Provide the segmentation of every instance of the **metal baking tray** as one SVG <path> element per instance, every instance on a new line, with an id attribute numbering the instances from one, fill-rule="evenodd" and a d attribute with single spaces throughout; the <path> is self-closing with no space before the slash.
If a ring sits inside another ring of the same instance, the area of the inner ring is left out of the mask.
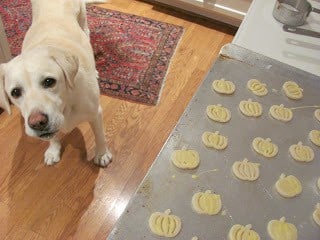
<path id="1" fill-rule="evenodd" d="M 320 129 L 320 123 L 315 119 L 313 114 L 316 108 L 312 107 L 293 109 L 294 116 L 292 121 L 285 123 L 272 119 L 268 113 L 270 106 L 274 104 L 283 104 L 289 108 L 320 105 L 320 79 L 316 76 L 232 44 L 228 44 L 223 47 L 218 58 L 188 106 L 157 157 L 152 166 L 111 233 L 107 239 L 116 240 L 164 239 L 153 234 L 148 227 L 149 216 L 156 211 L 163 212 L 167 209 L 171 209 L 172 214 L 179 216 L 182 221 L 182 230 L 174 239 L 188 240 L 195 236 L 202 240 L 214 239 L 219 240 L 227 239 L 228 233 L 232 225 L 237 224 L 245 225 L 252 224 L 254 230 L 259 233 L 261 239 L 270 239 L 267 232 L 267 222 L 285 216 L 288 222 L 292 223 L 298 228 L 298 238 L 308 240 L 320 240 L 320 227 L 313 221 L 312 216 L 316 203 L 320 202 L 320 192 L 316 185 L 317 180 L 320 176 L 320 148 L 312 144 L 308 138 L 309 131 L 313 129 Z M 191 199 L 195 192 L 209 190 L 221 195 L 223 205 L 222 210 L 223 214 L 212 216 L 199 215 L 192 210 Z M 175 150 L 185 148 L 198 150 L 201 159 L 200 166 L 194 170 L 180 170 L 173 166 L 170 160 L 171 153 Z M 281 173 L 294 175 L 302 182 L 303 190 L 300 195 L 291 199 L 285 199 L 276 192 L 274 185 Z M 242 181 L 233 176 L 231 169 L 232 163 L 245 159 L 260 163 L 260 178 L 253 182 Z M 271 138 L 279 147 L 278 155 L 274 158 L 267 159 L 254 152 L 251 147 L 252 140 L 256 137 Z M 218 131 L 229 139 L 228 147 L 224 150 L 217 151 L 206 148 L 202 143 L 201 136 L 204 131 Z M 293 160 L 288 151 L 290 145 L 300 142 L 313 148 L 315 155 L 315 160 L 309 163 L 300 163 Z M 230 122 L 224 124 L 212 122 L 206 115 L 206 107 L 211 104 L 221 104 L 231 110 L 232 114 Z M 250 98 L 263 104 L 263 115 L 256 119 L 245 117 L 238 109 L 239 102 Z M 212 80 L 223 78 L 235 82 L 236 90 L 232 96 L 221 95 L 214 92 L 211 87 Z M 300 100 L 289 100 L 281 90 L 282 84 L 289 80 L 297 82 L 303 89 L 304 98 Z M 269 92 L 265 97 L 259 97 L 254 95 L 246 88 L 247 80 L 255 78 L 267 84 Z M 195 180 L 192 175 L 198 176 Z"/>

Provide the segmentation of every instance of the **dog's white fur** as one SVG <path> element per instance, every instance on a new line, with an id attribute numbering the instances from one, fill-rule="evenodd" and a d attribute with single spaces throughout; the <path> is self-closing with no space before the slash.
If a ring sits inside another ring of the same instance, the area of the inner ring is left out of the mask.
<path id="1" fill-rule="evenodd" d="M 47 133 L 69 132 L 80 123 L 85 121 L 89 122 L 95 136 L 96 146 L 96 154 L 94 162 L 101 166 L 106 166 L 110 161 L 112 156 L 106 145 L 102 117 L 102 112 L 99 102 L 99 90 L 93 52 L 90 42 L 86 14 L 85 3 L 92 2 L 106 2 L 103 0 L 32 0 L 32 24 L 26 34 L 22 48 L 22 53 L 7 63 L 0 65 L 0 106 L 10 113 L 9 99 L 19 108 L 25 120 L 25 131 L 29 136 L 40 137 L 40 133 L 29 127 L 28 118 L 32 112 L 38 111 L 47 115 L 49 120 Z M 44 155 L 46 165 L 51 165 L 59 161 L 61 145 L 56 134 L 52 134 L 49 139 L 50 144 Z M 45 78 L 52 78 L 56 80 L 54 87 L 44 88 L 42 84 Z M 12 97 L 11 93 L 14 88 L 20 88 L 22 95 L 17 98 Z"/>

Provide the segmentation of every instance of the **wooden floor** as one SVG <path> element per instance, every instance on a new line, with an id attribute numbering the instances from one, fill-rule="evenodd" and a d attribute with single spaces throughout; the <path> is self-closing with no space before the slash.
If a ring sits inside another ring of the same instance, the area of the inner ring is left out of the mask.
<path id="1" fill-rule="evenodd" d="M 221 47 L 232 40 L 235 30 L 220 24 L 203 20 L 160 7 L 156 7 L 144 2 L 125 0 L 114 0 L 103 6 L 109 9 L 113 9 L 183 26 L 185 32 L 170 67 L 162 94 L 160 103 L 154 107 L 124 101 L 101 95 L 101 102 L 103 107 L 105 127 L 108 143 L 114 155 L 113 163 L 104 169 L 100 169 L 88 160 L 93 159 L 94 149 L 93 135 L 87 123 L 80 126 L 64 138 L 63 143 L 64 149 L 61 161 L 54 166 L 48 167 L 43 164 L 43 154 L 48 144 L 26 136 L 19 112 L 13 107 L 13 115 L 9 116 L 5 113 L 0 114 L 0 239 L 24 240 L 33 239 L 105 239 L 108 235 L 155 158 L 199 85 L 217 56 Z M 134 237 L 126 240 L 133 240 L 138 239 Z"/>

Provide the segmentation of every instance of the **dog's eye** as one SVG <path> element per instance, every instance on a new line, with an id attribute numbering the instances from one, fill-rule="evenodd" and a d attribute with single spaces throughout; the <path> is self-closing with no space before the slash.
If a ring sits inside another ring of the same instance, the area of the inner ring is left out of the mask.
<path id="1" fill-rule="evenodd" d="M 56 82 L 56 80 L 52 78 L 47 78 L 42 82 L 42 86 L 45 88 L 51 88 L 55 86 Z"/>
<path id="2" fill-rule="evenodd" d="M 14 88 L 13 90 L 12 88 L 11 95 L 12 97 L 16 99 L 20 97 L 22 95 L 22 91 L 21 88 Z"/>

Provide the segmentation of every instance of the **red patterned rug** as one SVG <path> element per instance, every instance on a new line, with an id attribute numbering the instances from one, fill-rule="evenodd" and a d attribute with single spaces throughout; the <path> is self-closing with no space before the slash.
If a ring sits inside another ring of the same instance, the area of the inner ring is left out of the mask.
<path id="1" fill-rule="evenodd" d="M 151 105 L 155 105 L 158 101 L 159 96 L 170 61 L 183 32 L 182 27 L 157 21 L 142 17 L 109 10 L 93 6 L 87 6 L 88 21 L 91 34 L 91 41 L 95 53 L 97 69 L 100 76 L 99 82 L 101 93 Z M 31 5 L 29 0 L 1 0 L 0 10 L 0 14 L 2 18 L 12 54 L 15 56 L 19 54 L 24 35 L 31 23 Z"/>

